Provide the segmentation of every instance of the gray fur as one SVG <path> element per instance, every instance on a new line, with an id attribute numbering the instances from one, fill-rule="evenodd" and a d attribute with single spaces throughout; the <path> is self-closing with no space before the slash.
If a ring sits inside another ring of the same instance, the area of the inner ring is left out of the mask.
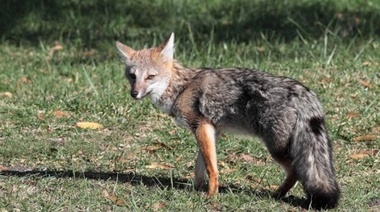
<path id="1" fill-rule="evenodd" d="M 306 87 L 296 80 L 285 77 L 277 77 L 267 73 L 251 69 L 240 68 L 218 69 L 189 69 L 181 66 L 172 59 L 174 39 L 173 35 L 158 48 L 137 51 L 118 42 L 117 46 L 127 64 L 126 75 L 131 85 L 131 95 L 138 100 L 149 95 L 156 106 L 175 118 L 180 123 L 192 130 L 196 134 L 199 127 L 208 124 L 208 135 L 199 134 L 197 140 L 202 140 L 203 152 L 198 155 L 195 171 L 195 184 L 199 185 L 203 183 L 205 165 L 209 167 L 208 174 L 212 173 L 213 187 L 212 195 L 217 192 L 217 168 L 210 164 L 216 164 L 216 158 L 214 145 L 216 135 L 225 132 L 236 132 L 260 137 L 272 156 L 286 171 L 287 176 L 283 183 L 276 191 L 276 197 L 282 197 L 293 187 L 297 180 L 301 182 L 307 195 L 310 204 L 315 208 L 333 208 L 337 206 L 340 194 L 340 190 L 335 178 L 335 170 L 333 166 L 332 147 L 325 123 L 322 107 L 316 95 Z M 204 149 L 210 147 L 210 140 L 214 141 L 209 151 Z M 209 141 L 202 136 L 210 136 Z M 169 48 L 163 56 L 162 51 Z"/>
<path id="2" fill-rule="evenodd" d="M 298 180 L 302 183 L 312 205 L 316 208 L 331 208 L 337 205 L 340 191 L 335 178 L 332 155 L 332 147 L 324 121 L 322 107 L 315 93 L 297 81 L 286 77 L 277 77 L 267 73 L 248 69 L 232 68 L 215 70 L 209 69 L 186 70 L 194 75 L 190 82 L 178 87 L 177 94 L 172 94 L 175 98 L 171 112 L 172 116 L 185 121 L 190 128 L 196 125 L 193 118 L 186 117 L 187 111 L 191 108 L 192 113 L 205 117 L 214 125 L 218 132 L 236 131 L 258 136 L 262 139 L 269 152 L 277 159 L 291 161 L 291 168 Z"/>

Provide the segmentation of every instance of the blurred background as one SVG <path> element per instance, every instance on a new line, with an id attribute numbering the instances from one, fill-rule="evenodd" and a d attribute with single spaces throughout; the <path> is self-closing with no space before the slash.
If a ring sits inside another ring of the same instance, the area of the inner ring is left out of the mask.
<path id="1" fill-rule="evenodd" d="M 96 55 L 107 58 L 111 56 L 110 48 L 117 39 L 132 45 L 136 42 L 144 44 L 149 47 L 155 43 L 155 39 L 162 39 L 167 36 L 173 31 L 181 41 L 181 45 L 202 45 L 212 39 L 216 42 L 232 42 L 241 43 L 264 39 L 268 42 L 277 41 L 290 42 L 296 39 L 321 39 L 328 33 L 333 34 L 343 39 L 361 38 L 366 39 L 380 36 L 380 5 L 379 1 L 344 0 L 340 1 L 334 0 L 317 1 L 307 0 L 292 1 L 273 0 L 275 1 L 256 0 L 226 1 L 218 0 L 141 0 L 137 1 L 115 0 L 70 0 L 62 1 L 40 0 L 26 0 L 22 1 L 10 0 L 2 0 L 0 14 L 0 31 L 1 41 L 20 46 L 39 46 L 41 42 L 48 43 L 58 42 L 84 49 L 95 49 Z"/>

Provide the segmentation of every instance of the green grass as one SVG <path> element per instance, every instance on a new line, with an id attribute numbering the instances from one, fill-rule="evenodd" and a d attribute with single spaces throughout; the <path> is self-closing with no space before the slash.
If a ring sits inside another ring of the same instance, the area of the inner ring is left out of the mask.
<path id="1" fill-rule="evenodd" d="M 380 127 L 380 46 L 378 21 L 380 4 L 374 1 L 330 1 L 315 3 L 311 1 L 285 1 L 269 4 L 264 1 L 244 1 L 240 4 L 215 0 L 206 2 L 194 1 L 160 1 L 135 3 L 120 1 L 112 4 L 107 1 L 67 1 L 53 4 L 49 1 L 27 2 L 29 7 L 21 8 L 12 1 L 5 2 L 2 14 L 9 22 L 1 18 L 0 25 L 3 32 L 0 48 L 0 170 L 0 209 L 7 211 L 144 211 L 245 211 L 302 211 L 296 200 L 305 196 L 298 184 L 289 194 L 296 197 L 284 202 L 269 198 L 269 192 L 284 179 L 284 174 L 271 158 L 258 140 L 223 135 L 218 144 L 221 192 L 215 199 L 206 199 L 204 192 L 192 189 L 192 177 L 197 143 L 188 131 L 177 126 L 172 119 L 154 108 L 148 100 L 135 101 L 130 98 L 128 85 L 123 76 L 123 68 L 113 43 L 117 39 L 136 48 L 148 47 L 158 43 L 173 30 L 177 33 L 176 58 L 187 66 L 228 67 L 255 67 L 275 74 L 292 77 L 302 82 L 316 92 L 324 106 L 327 122 L 334 144 L 334 155 L 338 178 L 343 194 L 338 211 L 374 211 L 379 209 L 380 189 L 379 169 Z M 105 127 L 97 130 L 79 129 L 75 124 L 81 121 L 98 122 Z M 350 156 L 374 149 L 376 153 L 354 161 Z M 368 141 L 358 141 L 358 136 L 376 136 Z M 64 49 L 51 53 L 51 49 L 59 43 Z M 57 111 L 65 112 L 62 117 L 57 116 Z M 47 8 L 53 9 L 45 13 L 40 12 Z M 111 195 L 106 199 L 105 190 Z M 21 16 L 13 16 L 17 10 Z"/>

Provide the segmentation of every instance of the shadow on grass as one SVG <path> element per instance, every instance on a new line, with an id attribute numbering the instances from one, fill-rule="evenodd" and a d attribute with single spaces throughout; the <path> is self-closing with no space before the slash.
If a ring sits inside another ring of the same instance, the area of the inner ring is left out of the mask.
<path id="1" fill-rule="evenodd" d="M 2 170 L 0 175 L 7 176 L 30 177 L 40 177 L 71 178 L 79 178 L 95 180 L 110 180 L 125 183 L 129 183 L 132 185 L 144 185 L 150 187 L 161 187 L 169 189 L 189 190 L 193 190 L 193 183 L 191 180 L 178 178 L 174 177 L 150 176 L 141 175 L 134 172 L 123 173 L 111 172 L 97 172 L 93 171 L 81 172 L 69 170 L 62 171 L 58 170 L 29 170 L 25 171 L 13 170 Z M 225 185 L 219 186 L 219 193 L 235 193 L 237 194 L 242 193 L 268 199 L 273 198 L 271 195 L 271 191 L 266 189 L 254 190 L 243 188 L 235 184 Z M 292 195 L 278 200 L 287 203 L 295 207 L 301 207 L 307 210 L 308 206 L 305 199 L 296 197 Z M 202 191 L 206 191 L 206 189 L 202 189 Z"/>

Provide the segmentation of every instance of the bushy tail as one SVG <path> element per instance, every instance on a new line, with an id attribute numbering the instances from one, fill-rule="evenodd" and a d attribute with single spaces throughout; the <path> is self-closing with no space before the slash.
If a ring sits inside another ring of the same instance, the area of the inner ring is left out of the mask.
<path id="1" fill-rule="evenodd" d="M 309 205 L 315 209 L 328 209 L 337 207 L 340 195 L 340 190 L 337 182 L 335 178 L 335 170 L 333 166 L 332 151 L 332 147 L 323 118 L 321 115 L 301 114 L 298 118 L 297 125 L 296 123 L 294 138 L 291 149 L 291 153 L 293 157 L 293 166 L 300 182 L 302 183 L 307 196 Z"/>

